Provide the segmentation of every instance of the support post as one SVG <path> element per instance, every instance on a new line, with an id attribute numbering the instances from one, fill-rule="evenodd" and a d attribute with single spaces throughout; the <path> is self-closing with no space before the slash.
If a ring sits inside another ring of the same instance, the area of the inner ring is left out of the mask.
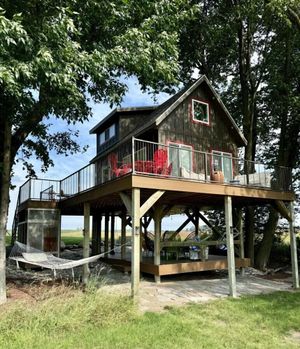
<path id="1" fill-rule="evenodd" d="M 105 214 L 105 228 L 104 247 L 105 257 L 107 257 L 108 248 L 109 244 L 109 214 L 107 211 Z"/>
<path id="2" fill-rule="evenodd" d="M 236 291 L 236 278 L 235 269 L 234 246 L 233 234 L 232 211 L 232 200 L 230 196 L 225 196 L 224 202 L 225 206 L 225 213 L 226 231 L 227 253 L 228 269 L 229 289 L 229 293 L 231 297 L 235 297 L 237 296 Z"/>
<path id="3" fill-rule="evenodd" d="M 197 209 L 195 210 L 194 211 L 194 216 L 195 218 L 194 217 L 195 223 L 195 236 L 199 236 L 199 210 Z"/>
<path id="4" fill-rule="evenodd" d="M 126 245 L 125 247 L 126 241 L 126 213 L 123 213 L 121 217 L 121 259 L 124 260 L 126 256 Z"/>
<path id="5" fill-rule="evenodd" d="M 111 250 L 110 254 L 113 255 L 115 254 L 114 247 L 115 249 L 115 216 L 114 212 L 112 212 L 111 217 L 111 244 L 110 248 Z"/>
<path id="6" fill-rule="evenodd" d="M 84 230 L 83 249 L 83 258 L 85 258 L 89 257 L 89 249 L 90 229 L 90 203 L 86 202 L 84 204 Z M 83 267 L 83 284 L 87 284 L 89 273 L 89 268 L 88 264 L 84 264 Z"/>
<path id="7" fill-rule="evenodd" d="M 102 215 L 100 214 L 95 214 L 97 215 L 93 215 L 92 232 L 92 255 L 96 255 L 101 253 L 101 225 Z"/>
<path id="8" fill-rule="evenodd" d="M 290 215 L 291 219 L 289 223 L 290 227 L 290 238 L 291 258 L 292 267 L 293 279 L 293 286 L 296 290 L 297 289 L 299 288 L 299 277 L 298 264 L 297 251 L 296 236 L 295 232 L 294 215 L 294 207 L 293 202 L 290 202 L 289 206 L 290 210 Z"/>
<path id="9" fill-rule="evenodd" d="M 161 213 L 157 208 L 154 213 L 154 230 L 155 234 L 154 239 L 154 265 L 160 266 L 160 254 L 161 248 L 160 249 L 161 232 L 161 222 L 162 218 Z M 161 280 L 160 275 L 155 275 L 155 281 L 156 283 L 160 283 Z"/>
<path id="10" fill-rule="evenodd" d="M 243 223 L 242 214 L 242 210 L 241 208 L 238 212 L 238 230 L 240 234 L 239 241 L 240 239 L 240 249 L 239 253 L 240 255 L 240 259 L 244 259 L 245 258 L 244 245 L 244 240 Z M 240 270 L 240 274 L 243 278 L 245 275 L 245 268 L 241 267 Z"/>
<path id="11" fill-rule="evenodd" d="M 136 188 L 132 188 L 132 210 L 131 214 L 132 218 L 132 254 L 131 259 L 132 257 L 131 266 L 131 289 L 132 297 L 136 300 L 138 296 L 139 291 L 140 271 L 140 189 Z"/>

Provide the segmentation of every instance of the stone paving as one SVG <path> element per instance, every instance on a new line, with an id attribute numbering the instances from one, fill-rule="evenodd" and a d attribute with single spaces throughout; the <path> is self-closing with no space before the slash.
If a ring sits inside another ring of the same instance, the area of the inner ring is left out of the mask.
<path id="1" fill-rule="evenodd" d="M 229 292 L 228 285 L 227 273 L 223 271 L 212 273 L 198 273 L 184 274 L 162 278 L 162 282 L 158 284 L 154 282 L 152 277 L 148 278 L 142 278 L 140 285 L 140 290 L 139 305 L 141 311 L 163 311 L 165 307 L 179 306 L 193 302 L 204 302 L 227 297 Z M 237 290 L 238 296 L 243 295 L 255 295 L 265 293 L 270 293 L 276 291 L 292 291 L 292 279 L 291 274 L 286 274 L 284 279 L 276 279 L 276 274 L 271 277 L 271 280 L 266 278 L 262 273 L 252 268 L 246 268 L 246 274 L 243 278 L 237 273 Z M 130 281 L 130 276 L 112 268 L 105 264 L 101 263 L 90 269 L 92 270 L 91 276 L 97 283 L 100 288 L 108 292 L 118 293 L 124 295 L 129 295 L 131 286 Z M 51 271 L 47 270 L 37 272 L 31 271 L 17 270 L 12 263 L 8 263 L 7 270 L 7 274 L 9 281 L 16 285 L 32 284 L 38 282 L 44 282 L 52 280 L 53 276 Z M 58 275 L 58 279 L 72 282 L 70 271 L 64 271 Z M 81 268 L 77 268 L 75 279 L 80 280 Z"/>
<path id="2" fill-rule="evenodd" d="M 139 305 L 141 311 L 162 311 L 165 307 L 178 306 L 193 302 L 197 303 L 228 297 L 228 281 L 226 277 L 220 277 L 206 279 L 201 276 L 200 278 L 196 276 L 182 280 L 167 280 L 157 284 L 152 281 L 142 280 L 140 286 L 140 294 Z M 291 277 L 283 281 L 275 280 L 267 280 L 257 276 L 248 275 L 244 277 L 237 276 L 237 290 L 238 296 L 245 295 L 255 295 L 269 293 L 277 291 L 292 291 Z M 102 287 L 110 292 L 119 292 L 123 294 L 130 294 L 130 283 L 123 283 L 122 285 L 116 284 Z"/>

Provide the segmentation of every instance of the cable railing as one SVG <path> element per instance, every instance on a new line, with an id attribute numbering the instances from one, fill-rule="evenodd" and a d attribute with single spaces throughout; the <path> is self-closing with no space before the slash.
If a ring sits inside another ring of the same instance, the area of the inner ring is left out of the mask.
<path id="1" fill-rule="evenodd" d="M 192 145 L 188 145 L 171 142 L 164 144 L 132 138 L 130 142 L 121 145 L 92 163 L 61 180 L 29 179 L 20 189 L 20 204 L 28 199 L 45 201 L 65 199 L 126 175 L 133 174 L 162 178 L 179 179 L 209 183 L 264 188 L 282 191 L 292 191 L 292 178 L 291 169 L 284 167 L 272 167 L 256 162 L 233 157 L 230 153 L 217 150 L 209 152 L 195 150 Z"/>

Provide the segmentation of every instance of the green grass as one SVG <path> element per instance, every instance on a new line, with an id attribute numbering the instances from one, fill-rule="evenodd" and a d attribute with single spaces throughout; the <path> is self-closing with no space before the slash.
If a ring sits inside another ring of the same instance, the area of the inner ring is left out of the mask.
<path id="1" fill-rule="evenodd" d="M 67 245 L 74 245 L 74 244 L 78 245 L 79 243 L 83 241 L 83 237 L 79 237 L 67 236 L 62 236 L 62 241 Z"/>
<path id="2" fill-rule="evenodd" d="M 63 297 L 52 298 L 34 305 L 6 306 L 0 308 L 0 348 L 12 349 L 17 348 L 33 349 L 38 348 L 48 349 L 65 348 L 79 349 L 90 348 L 152 348 L 185 348 L 189 349 L 196 348 L 251 348 L 256 349 L 299 348 L 300 344 L 290 338 L 292 331 L 300 331 L 300 293 L 281 292 L 270 295 L 250 296 L 235 300 L 229 299 L 202 304 L 170 309 L 163 313 L 147 313 L 143 315 L 138 315 L 129 299 L 96 292 L 78 293 L 71 296 L 67 294 Z"/>

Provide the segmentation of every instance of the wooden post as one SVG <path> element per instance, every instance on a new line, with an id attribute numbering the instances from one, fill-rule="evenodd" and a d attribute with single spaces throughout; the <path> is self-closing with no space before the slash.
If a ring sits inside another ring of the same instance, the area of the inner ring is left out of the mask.
<path id="1" fill-rule="evenodd" d="M 112 212 L 111 217 L 111 245 L 110 247 L 112 251 L 109 253 L 112 255 L 116 254 L 115 253 L 114 249 L 115 245 L 115 216 L 114 212 Z"/>
<path id="2" fill-rule="evenodd" d="M 240 244 L 240 252 L 239 250 L 240 255 L 240 259 L 244 259 L 245 258 L 244 245 L 244 239 L 243 224 L 242 213 L 242 209 L 239 209 L 238 214 L 238 230 L 240 234 L 239 236 Z M 245 275 L 245 268 L 241 267 L 240 270 L 240 274 L 243 278 Z"/>
<path id="3" fill-rule="evenodd" d="M 143 236 L 143 231 L 142 218 L 140 218 L 140 262 L 142 262 L 143 254 L 143 240 L 142 242 Z"/>
<path id="4" fill-rule="evenodd" d="M 195 211 L 194 209 L 195 223 L 195 236 L 199 236 L 199 211 L 197 208 Z"/>
<path id="5" fill-rule="evenodd" d="M 57 247 L 57 256 L 60 257 L 61 249 L 61 210 L 58 211 L 59 216 L 58 221 L 58 230 Z"/>
<path id="6" fill-rule="evenodd" d="M 96 255 L 101 253 L 101 223 L 102 217 L 100 213 L 100 215 L 96 214 L 97 215 L 93 215 L 92 230 L 92 255 Z"/>
<path id="7" fill-rule="evenodd" d="M 290 213 L 291 221 L 289 222 L 290 226 L 290 238 L 291 258 L 292 267 L 293 279 L 293 287 L 296 289 L 300 288 L 299 287 L 299 277 L 298 264 L 297 251 L 296 236 L 295 232 L 294 215 L 294 207 L 293 202 L 290 202 Z"/>
<path id="8" fill-rule="evenodd" d="M 230 196 L 225 196 L 225 201 L 224 199 L 225 207 L 225 214 L 226 230 L 227 252 L 228 269 L 229 289 L 229 293 L 231 297 L 235 297 L 237 296 L 236 291 L 236 278 L 235 269 L 234 246 L 233 236 L 232 215 L 232 201 Z"/>
<path id="9" fill-rule="evenodd" d="M 131 289 L 132 297 L 136 300 L 138 296 L 139 291 L 140 269 L 140 189 L 136 188 L 132 188 L 132 210 L 131 214 L 132 218 L 132 252 L 131 259 L 132 257 L 131 266 Z"/>
<path id="10" fill-rule="evenodd" d="M 107 211 L 105 214 L 105 230 L 104 247 L 105 257 L 107 257 L 107 255 L 109 244 L 109 214 Z"/>
<path id="11" fill-rule="evenodd" d="M 84 204 L 84 230 L 83 249 L 83 258 L 85 258 L 89 257 L 89 250 L 90 230 L 90 203 L 86 202 Z M 89 272 L 89 268 L 88 264 L 84 264 L 83 267 L 83 283 L 86 284 L 88 280 Z"/>
<path id="12" fill-rule="evenodd" d="M 125 259 L 126 255 L 126 245 L 125 247 L 126 241 L 126 213 L 123 213 L 121 217 L 121 258 L 122 260 Z"/>
<path id="13" fill-rule="evenodd" d="M 155 234 L 154 241 L 154 265 L 160 265 L 160 253 L 161 247 L 160 249 L 161 231 L 161 222 L 162 218 L 161 213 L 159 210 L 155 210 L 154 215 L 154 230 Z M 160 275 L 155 275 L 155 281 L 156 283 L 160 283 L 161 280 Z"/>

